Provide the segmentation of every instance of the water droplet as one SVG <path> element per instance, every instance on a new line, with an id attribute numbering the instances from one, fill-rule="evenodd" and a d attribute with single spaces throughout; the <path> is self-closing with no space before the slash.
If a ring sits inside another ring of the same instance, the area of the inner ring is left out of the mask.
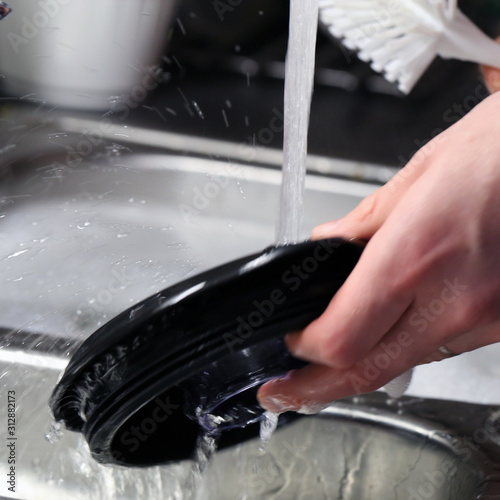
<path id="1" fill-rule="evenodd" d="M 24 249 L 14 253 L 8 256 L 7 255 L 7 259 L 13 258 L 23 254 L 28 251 L 28 249 Z"/>
<path id="2" fill-rule="evenodd" d="M 186 32 L 183 24 L 180 18 L 178 17 L 176 21 L 180 29 L 182 34 L 185 35 L 186 35 Z"/>
<path id="3" fill-rule="evenodd" d="M 204 115 L 201 109 L 196 101 L 192 101 L 192 104 L 195 110 L 200 118 L 200 119 L 204 119 Z"/>
<path id="4" fill-rule="evenodd" d="M 63 426 L 61 423 L 57 422 L 53 422 L 45 436 L 46 441 L 50 443 L 50 444 L 54 444 L 60 440 L 63 435 Z"/>
<path id="5" fill-rule="evenodd" d="M 227 116 L 227 115 L 224 109 L 222 109 L 222 113 L 226 127 L 228 128 L 229 126 L 229 122 Z"/>

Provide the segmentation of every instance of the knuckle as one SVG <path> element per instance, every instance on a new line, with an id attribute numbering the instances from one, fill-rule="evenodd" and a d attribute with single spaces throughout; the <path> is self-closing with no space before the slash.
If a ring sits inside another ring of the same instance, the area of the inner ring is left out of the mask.
<path id="1" fill-rule="evenodd" d="M 397 265 L 394 263 L 398 271 L 394 273 L 388 272 L 389 277 L 384 283 L 385 294 L 388 301 L 392 304 L 397 305 L 401 302 L 406 303 L 417 288 L 423 277 L 423 271 L 416 266 L 408 265 Z"/>
<path id="2" fill-rule="evenodd" d="M 359 358 L 359 353 L 354 351 L 344 342 L 330 342 L 323 350 L 323 355 L 325 362 L 330 366 L 343 370 L 351 368 Z"/>
<path id="3" fill-rule="evenodd" d="M 419 239 L 421 240 L 412 243 L 411 246 L 406 247 L 404 252 L 392 256 L 393 258 L 385 264 L 387 264 L 386 275 L 391 277 L 386 283 L 387 293 L 392 300 L 397 301 L 408 296 L 409 293 L 418 289 L 434 277 L 439 275 L 443 266 L 447 260 L 447 255 L 440 256 L 432 254 L 432 243 L 426 242 L 424 238 Z"/>
<path id="4" fill-rule="evenodd" d="M 308 336 L 308 353 L 312 355 L 312 361 L 334 368 L 343 370 L 352 367 L 355 362 L 359 360 L 361 354 L 352 341 L 352 335 L 349 334 L 349 325 L 340 324 L 338 318 L 334 324 L 330 315 L 323 315 L 315 320 L 304 330 L 304 334 Z M 291 353 L 300 356 L 306 354 L 305 352 L 298 352 L 294 348 Z"/>
<path id="5" fill-rule="evenodd" d="M 354 213 L 355 219 L 360 223 L 364 223 L 369 222 L 374 219 L 377 213 L 380 203 L 381 192 L 379 188 L 378 190 L 368 196 L 362 200 L 356 209 Z"/>
<path id="6" fill-rule="evenodd" d="M 476 292 L 467 296 L 457 302 L 455 321 L 457 329 L 464 330 L 472 330 L 492 323 L 498 320 L 499 305 L 492 295 L 485 293 Z"/>

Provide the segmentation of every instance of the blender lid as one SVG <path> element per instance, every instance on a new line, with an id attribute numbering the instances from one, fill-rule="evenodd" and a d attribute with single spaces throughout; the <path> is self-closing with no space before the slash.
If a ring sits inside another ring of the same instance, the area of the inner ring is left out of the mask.
<path id="1" fill-rule="evenodd" d="M 147 466 L 190 458 L 195 448 L 198 435 L 212 412 L 222 419 L 227 414 L 236 419 L 221 436 L 219 448 L 239 443 L 258 434 L 258 418 L 263 411 L 255 402 L 255 392 L 262 382 L 305 364 L 288 353 L 282 341 L 286 333 L 302 329 L 321 314 L 357 263 L 362 251 L 360 245 L 335 238 L 268 248 L 262 252 L 242 258 L 200 274 L 157 293 L 120 314 L 91 335 L 74 354 L 51 397 L 50 406 L 56 421 L 62 421 L 67 428 L 84 434 L 94 458 L 99 462 L 135 466 Z M 242 418 L 240 422 L 233 408 L 244 410 L 245 404 L 250 404 L 256 419 Z M 280 419 L 284 422 L 293 415 L 286 414 Z"/>

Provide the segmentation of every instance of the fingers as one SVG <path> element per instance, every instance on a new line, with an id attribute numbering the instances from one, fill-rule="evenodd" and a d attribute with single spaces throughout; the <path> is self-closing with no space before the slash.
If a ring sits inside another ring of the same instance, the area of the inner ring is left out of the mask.
<path id="1" fill-rule="evenodd" d="M 336 399 L 376 389 L 417 364 L 444 358 L 435 352 L 444 344 L 457 353 L 476 348 L 500 338 L 500 331 L 477 329 L 498 320 L 498 311 L 492 305 L 499 287 L 494 271 L 499 268 L 493 256 L 499 236 L 490 222 L 498 211 L 495 197 L 499 184 L 495 160 L 499 147 L 490 137 L 498 110 L 498 94 L 489 98 L 489 104 L 480 105 L 458 124 L 452 127 L 417 155 L 390 183 L 365 200 L 342 220 L 315 228 L 313 237 L 339 236 L 368 240 L 367 246 L 355 268 L 322 315 L 302 332 L 288 336 L 289 347 L 293 354 L 313 363 L 309 366 L 263 386 L 257 394 L 263 406 L 275 411 L 294 410 L 304 412 L 316 411 Z M 450 177 L 450 164 L 458 172 Z"/>
<path id="2" fill-rule="evenodd" d="M 357 238 L 365 240 L 369 240 L 382 225 L 411 186 L 421 175 L 425 167 L 424 163 L 420 160 L 421 156 L 417 154 L 406 166 L 385 185 L 361 201 L 357 207 L 343 218 L 320 225 L 314 228 L 311 236 L 313 240 L 335 236 L 348 239 Z"/>
<path id="3" fill-rule="evenodd" d="M 342 289 L 334 298 L 323 315 L 301 332 L 289 334 L 287 338 L 287 347 L 293 355 L 302 359 L 341 369 L 350 367 L 359 359 L 369 352 L 401 318 L 409 308 L 412 302 L 411 296 L 404 297 L 394 300 L 387 300 L 383 293 L 375 295 L 365 291 L 364 295 L 371 297 L 365 301 L 358 299 L 357 308 L 353 309 L 353 294 L 359 291 L 356 281 Z"/>
<path id="4" fill-rule="evenodd" d="M 291 334 L 287 337 L 288 347 L 293 354 L 300 358 L 339 369 L 346 369 L 364 356 L 404 317 L 414 300 L 413 286 L 402 287 L 394 281 L 394 269 L 403 268 L 403 264 L 398 264 L 397 257 L 391 257 L 384 239 L 385 230 L 381 230 L 370 242 L 355 268 L 341 288 L 335 295 L 322 315 L 299 333 Z"/>
<path id="5" fill-rule="evenodd" d="M 272 380 L 261 386 L 257 394 L 259 404 L 265 409 L 274 413 L 283 413 L 287 411 L 294 411 L 305 414 L 313 414 L 322 410 L 332 401 L 353 394 L 353 388 L 349 381 L 347 373 L 326 366 L 311 364 L 300 370 L 289 372 L 285 377 Z"/>
<path id="6" fill-rule="evenodd" d="M 500 90 L 500 69 L 489 66 L 480 65 L 481 69 L 487 87 L 490 92 L 494 93 Z M 497 41 L 500 41 L 500 38 L 497 38 Z"/>
<path id="7" fill-rule="evenodd" d="M 492 344 L 497 343 L 500 339 L 500 320 L 499 322 L 495 322 L 488 325 L 476 328 L 472 331 L 467 332 L 446 343 L 446 347 L 453 352 L 459 354 L 471 351 Z"/>
<path id="8" fill-rule="evenodd" d="M 464 333 L 451 341 L 446 343 L 444 351 L 439 349 L 426 356 L 419 364 L 425 364 L 446 359 L 493 344 L 498 343 L 500 336 L 500 322 L 496 322 L 489 325 L 477 328 L 472 331 Z"/>
<path id="9" fill-rule="evenodd" d="M 399 200 L 400 194 L 399 192 L 389 190 L 385 185 L 366 198 L 351 212 L 342 219 L 321 225 L 313 229 L 312 234 L 312 239 L 319 239 L 334 236 L 343 237 L 347 239 L 357 238 L 369 240 L 381 226 L 393 209 Z"/>
<path id="10" fill-rule="evenodd" d="M 452 354 L 448 354 L 438 349 L 430 353 L 421 360 L 418 364 L 421 365 L 429 364 L 433 362 L 439 362 L 459 354 L 457 353 Z"/>
<path id="11" fill-rule="evenodd" d="M 289 411 L 296 411 L 302 413 L 316 413 L 329 405 L 332 401 L 357 394 L 370 392 L 382 387 L 395 378 L 416 365 L 440 361 L 451 357 L 439 350 L 440 342 L 449 337 L 449 317 L 442 317 L 443 321 L 424 332 L 403 330 L 406 319 L 397 324 L 365 357 L 348 369 L 340 369 L 319 364 L 311 364 L 298 371 L 292 371 L 285 377 L 273 380 L 265 384 L 259 389 L 258 398 L 261 405 L 268 410 L 278 413 Z M 498 342 L 500 331 L 500 321 L 460 335 L 446 343 L 447 347 L 457 354 Z"/>
<path id="12" fill-rule="evenodd" d="M 424 272 L 418 249 L 426 246 L 422 243 L 412 245 L 418 250 L 401 251 L 413 241 L 413 233 L 408 228 L 412 225 L 419 229 L 422 222 L 410 202 L 413 188 L 419 185 L 422 172 L 426 168 L 425 161 L 415 159 L 389 183 L 364 200 L 356 209 L 340 221 L 321 226 L 313 233 L 313 237 L 338 236 L 370 240 L 354 270 L 332 300 L 324 313 L 300 334 L 290 335 L 288 339 L 290 350 L 298 357 L 335 368 L 347 368 L 376 345 L 399 320 L 412 303 L 414 291 L 418 288 L 417 280 L 422 278 Z M 404 219 L 398 214 L 410 211 Z M 413 262 L 407 261 L 413 253 Z M 403 233 L 410 237 L 403 238 Z M 399 245 L 400 251 L 395 250 Z"/>
<path id="13" fill-rule="evenodd" d="M 260 388 L 257 396 L 261 405 L 268 410 L 278 413 L 282 413 L 286 411 L 296 411 L 300 413 L 316 413 L 335 400 L 356 394 L 371 392 L 383 386 L 415 365 L 428 354 L 429 350 L 434 351 L 433 346 L 429 346 L 428 337 L 407 333 L 403 337 L 400 331 L 394 330 L 385 340 L 385 342 L 378 345 L 365 357 L 350 369 L 343 370 L 317 364 L 311 364 L 300 370 L 291 372 L 285 377 L 273 380 L 265 384 Z"/>
<path id="14" fill-rule="evenodd" d="M 486 85 L 488 89 L 492 94 L 500 90 L 500 69 L 488 66 L 482 66 L 481 68 Z"/>

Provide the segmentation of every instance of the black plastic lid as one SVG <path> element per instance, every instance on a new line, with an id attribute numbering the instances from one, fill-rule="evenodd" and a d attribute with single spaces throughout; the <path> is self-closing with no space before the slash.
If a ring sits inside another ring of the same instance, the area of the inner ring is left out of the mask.
<path id="1" fill-rule="evenodd" d="M 257 421 L 263 411 L 255 402 L 255 392 L 262 382 L 303 364 L 288 354 L 282 341 L 285 333 L 302 329 L 321 314 L 356 264 L 363 250 L 359 246 L 337 238 L 269 248 L 261 253 L 237 260 L 194 277 L 158 293 L 120 314 L 89 337 L 75 353 L 51 398 L 50 405 L 55 418 L 71 430 L 83 432 L 93 455 L 98 462 L 137 466 L 145 466 L 191 458 L 201 426 L 208 427 L 213 413 L 232 422 L 223 433 L 219 447 L 235 444 L 256 435 L 255 425 L 244 425 Z"/>

